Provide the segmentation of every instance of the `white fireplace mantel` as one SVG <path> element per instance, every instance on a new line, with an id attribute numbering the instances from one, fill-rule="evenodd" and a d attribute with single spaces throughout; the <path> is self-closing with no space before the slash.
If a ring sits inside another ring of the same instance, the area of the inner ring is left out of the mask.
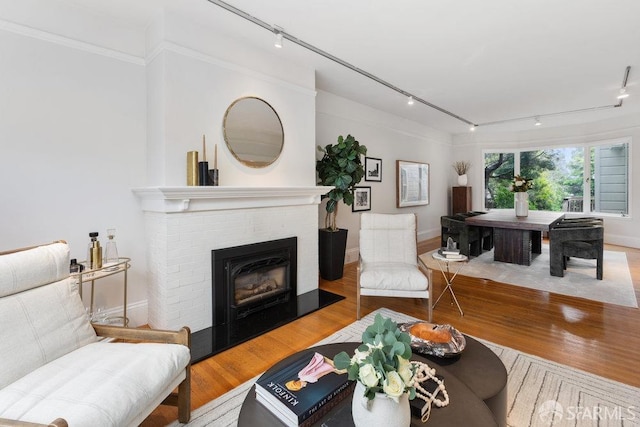
<path id="1" fill-rule="evenodd" d="M 133 192 L 140 200 L 143 211 L 166 213 L 193 212 L 217 210 L 258 208 L 267 207 L 319 204 L 321 196 L 327 193 L 335 187 L 328 186 L 298 187 L 246 187 L 224 186 L 185 186 L 183 187 L 155 187 L 133 188 Z"/>

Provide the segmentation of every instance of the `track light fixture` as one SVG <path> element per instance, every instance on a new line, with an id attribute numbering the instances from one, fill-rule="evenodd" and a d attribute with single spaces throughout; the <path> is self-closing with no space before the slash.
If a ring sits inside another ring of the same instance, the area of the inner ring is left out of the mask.
<path id="1" fill-rule="evenodd" d="M 298 38 L 286 32 L 280 28 L 271 25 L 231 5 L 223 0 L 206 0 L 210 3 L 222 8 L 275 34 L 276 39 L 274 46 L 278 48 L 282 48 L 282 40 L 285 38 L 294 44 L 313 52 L 323 57 L 355 72 L 398 93 L 408 96 L 408 104 L 411 105 L 416 101 L 464 123 L 470 126 L 468 130 L 473 131 L 480 126 L 484 127 L 486 126 L 525 120 L 536 119 L 535 125 L 540 127 L 539 117 L 555 116 L 607 109 L 618 107 L 622 106 L 623 99 L 627 97 L 626 86 L 631 66 L 626 67 L 618 103 L 614 105 L 606 105 L 552 113 L 542 114 L 534 116 L 520 117 L 481 123 L 476 123 L 449 111 L 417 96 L 413 96 L 400 88 L 368 72 L 345 61 Z"/>
<path id="2" fill-rule="evenodd" d="M 277 48 L 282 48 L 283 44 L 283 37 L 282 32 L 278 30 L 274 30 L 275 35 L 275 39 L 274 46 Z"/>
<path id="3" fill-rule="evenodd" d="M 629 97 L 629 94 L 626 92 L 626 88 L 621 88 L 617 97 L 617 99 L 624 99 L 628 97 Z"/>

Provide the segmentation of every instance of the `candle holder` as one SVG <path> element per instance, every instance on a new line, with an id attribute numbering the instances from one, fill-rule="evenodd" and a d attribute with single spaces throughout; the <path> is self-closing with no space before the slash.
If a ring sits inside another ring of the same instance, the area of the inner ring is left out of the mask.
<path id="1" fill-rule="evenodd" d="M 217 169 L 209 169 L 208 174 L 208 185 L 213 186 L 218 186 L 219 184 L 219 170 Z"/>
<path id="2" fill-rule="evenodd" d="M 208 172 L 209 170 L 207 161 L 202 161 L 198 163 L 198 168 L 199 174 L 198 172 L 199 183 L 198 181 L 199 186 L 205 186 L 209 185 L 208 183 L 209 177 L 208 179 L 209 174 Z"/>

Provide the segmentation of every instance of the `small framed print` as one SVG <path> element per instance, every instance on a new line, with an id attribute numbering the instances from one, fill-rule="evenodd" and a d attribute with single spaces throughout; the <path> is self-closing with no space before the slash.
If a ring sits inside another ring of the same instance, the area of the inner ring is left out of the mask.
<path id="1" fill-rule="evenodd" d="M 352 205 L 352 212 L 367 211 L 371 210 L 371 187 L 354 187 L 354 201 Z"/>
<path id="2" fill-rule="evenodd" d="M 380 182 L 382 181 L 382 159 L 377 158 L 365 157 L 365 181 L 369 181 Z"/>

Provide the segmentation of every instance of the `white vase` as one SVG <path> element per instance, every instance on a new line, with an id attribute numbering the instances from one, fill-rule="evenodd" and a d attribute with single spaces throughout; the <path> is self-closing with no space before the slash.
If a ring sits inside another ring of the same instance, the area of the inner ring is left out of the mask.
<path id="1" fill-rule="evenodd" d="M 458 186 L 467 186 L 468 179 L 467 174 L 462 174 L 464 175 L 458 175 Z"/>
<path id="2" fill-rule="evenodd" d="M 399 397 L 399 402 L 396 402 L 384 393 L 377 393 L 374 399 L 370 400 L 363 395 L 366 389 L 361 382 L 357 381 L 353 396 L 352 405 L 352 416 L 356 427 L 371 427 L 375 426 L 396 427 L 406 427 L 411 425 L 411 412 L 407 392 Z"/>
<path id="3" fill-rule="evenodd" d="M 528 196 L 528 192 L 515 192 L 515 211 L 516 217 L 527 217 L 529 209 Z"/>

